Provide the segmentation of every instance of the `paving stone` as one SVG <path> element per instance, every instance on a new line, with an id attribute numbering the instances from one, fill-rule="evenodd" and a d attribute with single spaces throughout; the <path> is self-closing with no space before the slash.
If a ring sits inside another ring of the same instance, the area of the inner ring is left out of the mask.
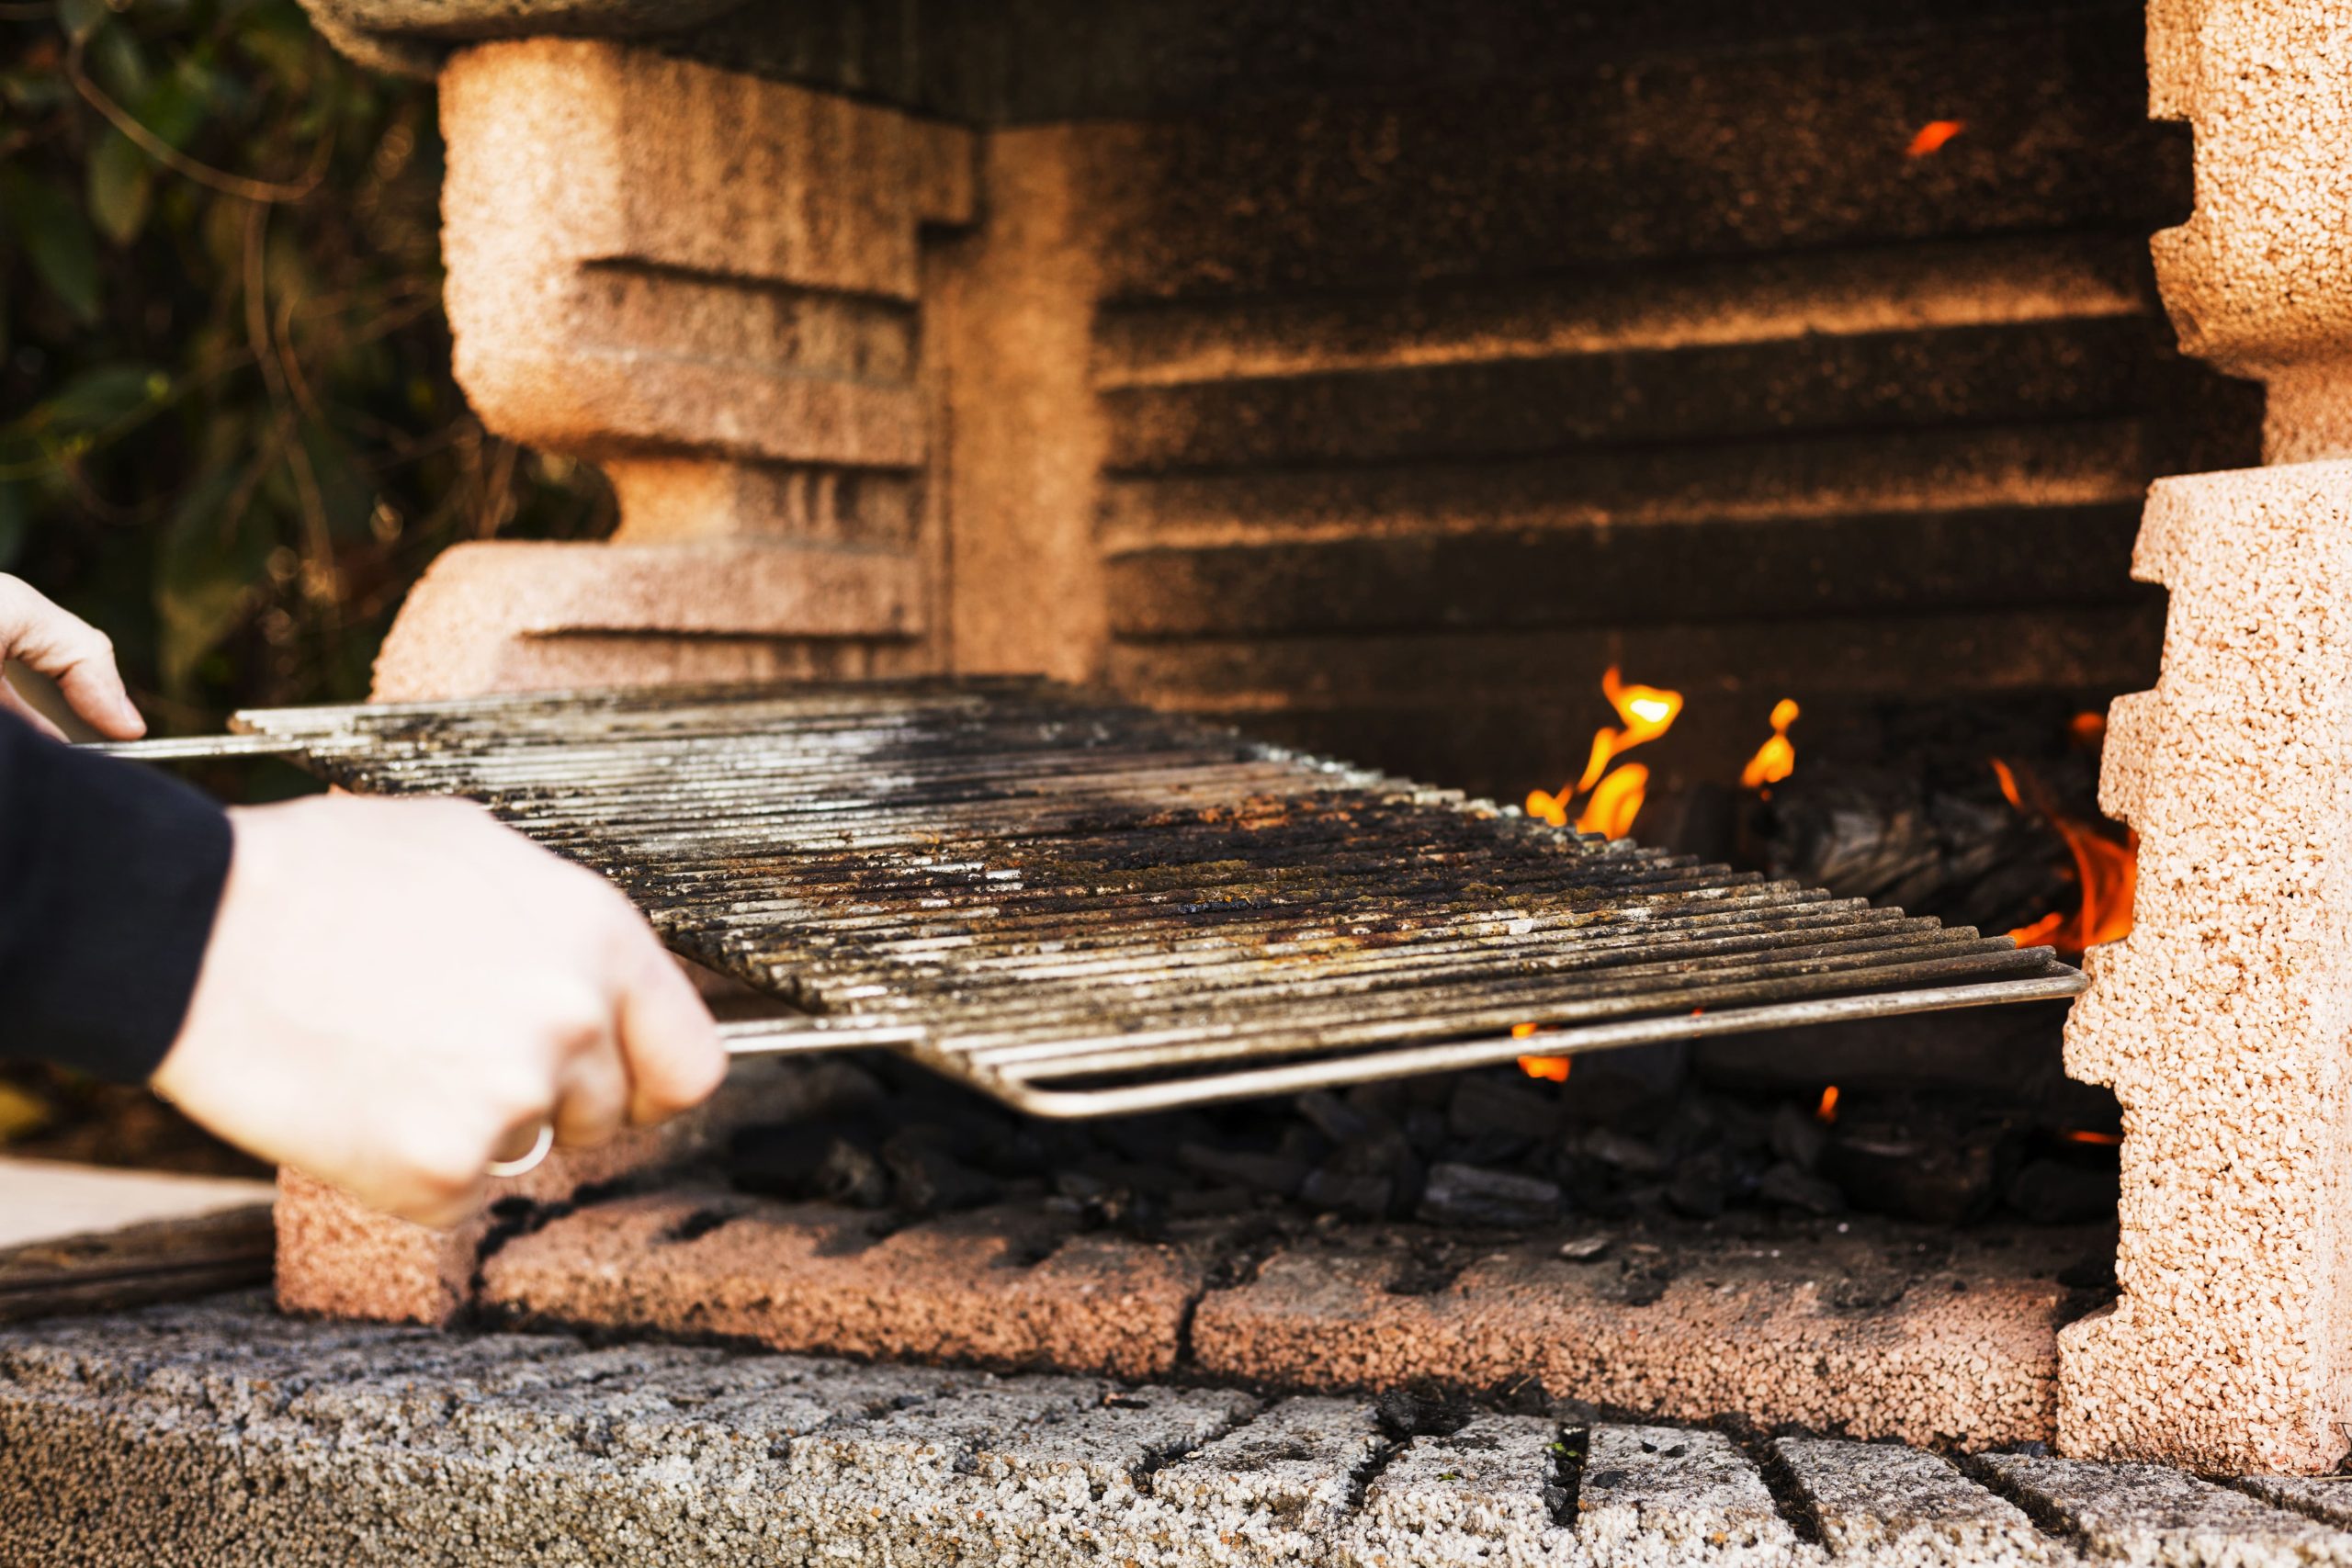
<path id="1" fill-rule="evenodd" d="M 1369 1404 L 1357 1401 L 1309 1397 L 1285 1400 L 1240 1427 L 1160 1471 L 1153 1479 L 1152 1506 L 1129 1511 L 1110 1544 L 1134 1551 L 1173 1544 L 1196 1560 L 1220 1563 L 1271 1563 L 1320 1559 L 1351 1513 L 1355 1495 L 1390 1449 Z"/>
<path id="2" fill-rule="evenodd" d="M 2318 1476 L 2252 1476 L 2238 1482 L 2239 1487 L 2267 1501 L 2335 1526 L 2352 1528 L 2352 1476 L 2339 1473 Z"/>
<path id="3" fill-rule="evenodd" d="M 2163 1466 L 1991 1454 L 1976 1461 L 1983 1472 L 1999 1479 L 2026 1507 L 2083 1540 L 2094 1552 L 2158 1568 L 2270 1568 L 2272 1564 L 2352 1563 L 2352 1536 L 2226 1487 Z"/>
<path id="4" fill-rule="evenodd" d="M 1930 1564 L 1981 1564 L 1990 1568 L 2073 1564 L 2081 1561 L 2070 1548 L 2038 1529 L 2024 1512 L 1937 1455 L 1900 1446 L 1835 1440 L 1781 1438 L 1773 1447 L 1811 1512 L 1833 1558 L 1894 1568 L 1922 1568 Z"/>
<path id="5" fill-rule="evenodd" d="M 1558 1423 L 1532 1417 L 1479 1415 L 1451 1435 L 1413 1437 L 1370 1482 L 1339 1547 L 1342 1561 L 1365 1568 L 1403 1568 L 1435 1561 L 1485 1561 L 1530 1565 L 1565 1562 L 1576 1556 L 1575 1532 L 1558 1517 L 1566 1499 L 1557 1483 L 1565 1450 Z"/>
<path id="6" fill-rule="evenodd" d="M 1779 1513 L 1759 1469 L 1719 1433 L 1669 1427 L 1603 1426 L 1589 1432 L 1578 1495 L 1577 1538 L 1596 1568 L 1648 1568 L 1652 1565 L 1783 1565 L 1819 1559 L 1819 1549 L 1800 1540 Z"/>
<path id="7" fill-rule="evenodd" d="M 1614 1568 L 1622 1564 L 2069 1563 L 2018 1511 L 1932 1456 L 1897 1448 L 1792 1440 L 1778 1446 L 1829 1548 L 1802 1539 L 1776 1509 L 1763 1473 L 1719 1434 L 1666 1427 L 1600 1427 L 1587 1436 L 1576 1517 L 1564 1520 L 1562 1435 L 1550 1420 L 1475 1413 L 1454 1432 L 1390 1441 L 1368 1403 L 1319 1397 L 1262 1404 L 1246 1393 L 857 1362 L 698 1346 L 591 1343 L 571 1335 L 492 1334 L 290 1320 L 253 1297 L 0 1331 L 0 1565 L 356 1568 L 499 1562 L 908 1568 L 1016 1562 L 1027 1568 Z M 2346 1535 L 2246 1495 L 2156 1468 L 2001 1458 L 1980 1472 L 2093 1543 L 2096 1555 L 2156 1565 L 2346 1562 Z M 2311 1483 L 2247 1482 L 2293 1502 Z"/>

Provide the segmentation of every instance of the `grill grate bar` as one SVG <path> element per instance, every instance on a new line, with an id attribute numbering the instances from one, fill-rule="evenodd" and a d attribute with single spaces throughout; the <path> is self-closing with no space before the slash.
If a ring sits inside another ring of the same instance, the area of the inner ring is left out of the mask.
<path id="1" fill-rule="evenodd" d="M 879 1043 L 1045 1115 L 1103 1114 L 1740 1030 L 2071 995 L 2083 979 L 2041 950 L 1629 844 L 1578 838 L 1476 801 L 1029 679 L 802 686 L 661 688 L 245 713 L 232 748 L 295 751 L 329 782 L 381 794 L 459 794 L 623 886 L 674 947 L 802 1008 L 799 1019 L 732 1027 L 744 1050 Z"/>

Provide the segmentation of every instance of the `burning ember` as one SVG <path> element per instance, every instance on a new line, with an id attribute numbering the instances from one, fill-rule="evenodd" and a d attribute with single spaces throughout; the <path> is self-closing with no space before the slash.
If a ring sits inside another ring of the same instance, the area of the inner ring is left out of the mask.
<path id="1" fill-rule="evenodd" d="M 1966 121 L 1939 119 L 1928 122 L 1917 130 L 1905 149 L 1905 157 L 1917 158 L 1933 154 L 1966 130 Z"/>
<path id="2" fill-rule="evenodd" d="M 1815 1120 L 1826 1125 L 1836 1123 L 1840 1091 L 1836 1085 L 1825 1087 L 1815 1110 Z"/>
<path id="3" fill-rule="evenodd" d="M 1773 732 L 1745 766 L 1741 780 L 1743 787 L 1754 791 L 1785 780 L 1794 771 L 1795 752 L 1787 732 L 1802 711 L 1794 700 L 1783 698 L 1774 706 L 1769 718 Z"/>
<path id="4" fill-rule="evenodd" d="M 2064 956 L 2077 956 L 2087 947 L 2120 939 L 2131 931 L 2136 879 L 2136 834 L 2126 830 L 2119 842 L 2107 829 L 2059 813 L 2030 777 L 2023 782 L 2007 761 L 1996 757 L 1990 761 L 2005 797 L 2018 812 L 2041 816 L 2062 836 L 2074 860 L 2074 877 L 2082 896 L 2074 911 L 2054 910 L 2008 933 L 2022 946 L 2049 944 Z M 2070 727 L 2077 740 L 2089 744 L 2103 737 L 2104 723 L 2095 715 L 2080 715 Z"/>
<path id="5" fill-rule="evenodd" d="M 1572 1065 L 1572 1059 L 1565 1056 L 1522 1055 L 1516 1059 L 1520 1070 L 1529 1077 L 1557 1083 L 1565 1083 L 1569 1079 Z M 1540 1026 L 1532 1022 L 1523 1022 L 1512 1026 L 1513 1038 L 1525 1039 L 1537 1032 Z"/>
<path id="6" fill-rule="evenodd" d="M 1612 666 L 1604 672 L 1601 690 L 1623 723 L 1622 728 L 1604 727 L 1596 733 L 1583 776 L 1556 794 L 1537 790 L 1530 793 L 1524 807 L 1528 814 L 1559 828 L 1569 824 L 1569 807 L 1578 795 L 1585 799 L 1574 824 L 1578 831 L 1616 839 L 1628 835 L 1645 798 L 1649 770 L 1639 762 L 1611 767 L 1623 752 L 1666 734 L 1682 709 L 1682 694 L 1645 685 L 1623 683 L 1619 668 Z"/>

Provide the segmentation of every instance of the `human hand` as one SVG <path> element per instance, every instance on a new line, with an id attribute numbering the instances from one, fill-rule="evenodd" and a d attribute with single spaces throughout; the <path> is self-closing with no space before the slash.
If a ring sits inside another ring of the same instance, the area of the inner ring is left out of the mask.
<path id="1" fill-rule="evenodd" d="M 145 733 L 146 724 L 130 700 L 118 670 L 110 641 L 94 627 L 64 611 L 19 579 L 0 572 L 0 660 L 16 660 L 55 680 L 75 713 L 104 735 L 116 739 L 134 739 Z M 12 712 L 54 739 L 65 739 L 52 723 L 35 709 L 0 676 L 0 710 Z"/>
<path id="2" fill-rule="evenodd" d="M 152 1083 L 201 1124 L 262 1157 L 302 1169 L 372 1205 L 431 1225 L 459 1223 L 480 1205 L 489 1161 L 518 1153 L 543 1122 L 569 1146 L 599 1143 L 628 1122 L 653 1122 L 705 1100 L 723 1077 L 726 1059 L 704 1002 L 628 901 L 603 878 L 553 856 L 464 802 L 331 795 L 232 812 L 236 843 L 229 879 L 184 1027 Z"/>

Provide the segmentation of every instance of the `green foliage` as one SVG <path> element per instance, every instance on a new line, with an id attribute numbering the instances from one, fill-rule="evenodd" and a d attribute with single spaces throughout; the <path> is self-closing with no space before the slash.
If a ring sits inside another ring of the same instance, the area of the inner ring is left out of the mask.
<path id="1" fill-rule="evenodd" d="M 378 78 L 332 53 L 292 0 L 15 0 L 0 6 L 0 569 L 23 575 L 112 634 L 141 702 L 173 728 L 212 726 L 229 706 L 356 697 L 398 600 L 435 552 L 462 538 L 584 536 L 610 524 L 611 500 L 591 472 L 517 450 L 482 432 L 451 381 L 436 244 L 440 154 L 430 88 Z"/>

